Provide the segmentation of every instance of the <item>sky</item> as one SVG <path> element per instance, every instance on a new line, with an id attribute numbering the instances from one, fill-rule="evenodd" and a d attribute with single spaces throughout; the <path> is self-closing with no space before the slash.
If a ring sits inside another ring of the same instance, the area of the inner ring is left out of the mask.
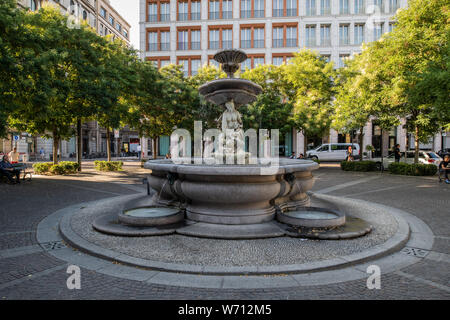
<path id="1" fill-rule="evenodd" d="M 140 49 L 139 46 L 139 0 L 110 0 L 111 4 L 118 13 L 131 25 L 130 38 L 131 43 L 135 49 Z"/>

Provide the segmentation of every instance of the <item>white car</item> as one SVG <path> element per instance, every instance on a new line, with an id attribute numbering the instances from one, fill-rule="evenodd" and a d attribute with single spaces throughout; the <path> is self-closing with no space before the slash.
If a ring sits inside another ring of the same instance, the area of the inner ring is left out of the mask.
<path id="1" fill-rule="evenodd" d="M 352 149 L 353 158 L 357 159 L 359 155 L 359 148 L 360 150 L 359 144 L 355 143 L 326 143 L 328 144 L 323 144 L 317 148 L 307 151 L 307 158 L 317 159 L 321 161 L 342 161 L 346 160 L 348 147 L 351 146 L 353 150 Z"/>
<path id="2" fill-rule="evenodd" d="M 442 158 L 438 156 L 435 152 L 430 151 L 420 150 L 419 153 L 419 163 L 424 164 L 433 164 L 439 167 L 439 163 L 442 161 Z M 394 153 L 392 153 L 388 156 L 383 158 L 383 162 L 381 158 L 373 158 L 372 161 L 375 161 L 380 166 L 383 164 L 383 168 L 387 169 L 389 165 L 395 161 Z M 400 162 L 406 162 L 404 163 L 414 164 L 415 152 L 413 151 L 407 151 L 405 159 L 405 152 L 401 152 Z"/>

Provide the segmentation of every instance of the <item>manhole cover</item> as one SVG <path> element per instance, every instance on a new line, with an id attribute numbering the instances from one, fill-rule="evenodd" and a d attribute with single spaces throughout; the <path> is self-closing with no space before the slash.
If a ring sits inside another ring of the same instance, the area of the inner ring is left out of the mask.
<path id="1" fill-rule="evenodd" d="M 50 242 L 41 244 L 42 247 L 47 251 L 55 250 L 64 248 L 68 247 L 61 241 L 53 241 L 55 242 Z"/>
<path id="2" fill-rule="evenodd" d="M 428 250 L 420 249 L 418 248 L 406 247 L 402 249 L 401 252 L 406 254 L 409 255 L 421 258 L 424 258 L 429 252 Z"/>

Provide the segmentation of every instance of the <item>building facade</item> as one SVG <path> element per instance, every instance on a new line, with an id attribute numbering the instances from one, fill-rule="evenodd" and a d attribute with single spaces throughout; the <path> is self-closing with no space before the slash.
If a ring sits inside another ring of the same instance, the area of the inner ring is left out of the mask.
<path id="1" fill-rule="evenodd" d="M 141 58 L 154 62 L 159 67 L 172 63 L 182 65 L 186 76 L 195 75 L 198 69 L 205 64 L 215 64 L 212 58 L 217 50 L 228 48 L 241 48 L 248 54 L 248 60 L 241 65 L 242 69 L 254 67 L 259 64 L 268 64 L 279 65 L 287 62 L 301 47 L 315 50 L 338 68 L 344 66 L 344 60 L 361 51 L 361 44 L 378 40 L 383 33 L 391 31 L 394 26 L 393 16 L 398 9 L 407 6 L 407 0 L 140 0 L 140 36 Z M 369 144 L 375 147 L 375 155 L 386 154 L 398 142 L 403 150 L 411 145 L 411 140 L 405 130 L 400 126 L 387 132 L 381 130 L 374 119 L 366 125 L 364 141 L 360 143 L 364 149 Z M 302 133 L 294 131 L 281 139 L 281 153 L 287 155 L 294 151 L 298 153 L 303 152 L 304 139 Z M 357 135 L 342 135 L 331 129 L 330 134 L 315 144 L 323 142 L 357 142 Z M 450 138 L 437 135 L 428 144 L 421 147 L 437 150 L 450 146 Z M 163 155 L 168 149 L 168 145 L 158 152 Z M 168 144 L 164 142 L 160 146 Z"/>
<path id="2" fill-rule="evenodd" d="M 50 4 L 60 8 L 62 14 L 69 14 L 73 19 L 72 23 L 77 23 L 83 21 L 87 22 L 99 35 L 103 36 L 112 35 L 113 39 L 119 38 L 130 46 L 130 40 L 129 38 L 131 26 L 112 6 L 108 0 L 19 0 L 18 5 L 26 10 L 37 11 L 45 4 Z M 41 149 L 44 151 L 45 159 L 50 159 L 52 152 L 52 139 L 46 139 L 42 137 L 34 137 L 24 133 L 12 131 L 9 135 L 7 139 L 0 139 L 0 154 L 9 152 L 15 145 L 21 154 L 27 159 L 40 158 L 38 155 Z M 84 156 L 98 156 L 106 153 L 106 131 L 98 125 L 97 121 L 92 121 L 82 124 L 82 152 Z M 139 141 L 137 133 L 128 128 L 123 128 L 112 140 L 112 154 L 118 154 L 121 150 L 134 152 L 137 148 L 136 139 Z M 75 156 L 76 152 L 76 140 L 75 137 L 67 141 L 61 141 L 59 152 L 61 156 L 66 158 Z"/>

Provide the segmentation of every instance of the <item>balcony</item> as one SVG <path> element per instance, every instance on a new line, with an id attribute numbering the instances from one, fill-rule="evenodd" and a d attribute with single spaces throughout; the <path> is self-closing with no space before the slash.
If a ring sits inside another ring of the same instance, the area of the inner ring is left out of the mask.
<path id="1" fill-rule="evenodd" d="M 156 43 L 149 43 L 148 46 L 148 51 L 158 51 L 158 44 Z"/>
<path id="2" fill-rule="evenodd" d="M 254 10 L 254 17 L 257 18 L 263 18 L 265 14 L 264 15 L 264 10 Z"/>
<path id="3" fill-rule="evenodd" d="M 223 41 L 222 44 L 222 48 L 225 49 L 229 49 L 233 48 L 232 40 L 226 40 L 228 41 Z"/>
<path id="4" fill-rule="evenodd" d="M 222 14 L 222 18 L 225 19 L 232 19 L 233 17 L 233 12 L 231 11 L 223 11 Z"/>
<path id="5" fill-rule="evenodd" d="M 220 15 L 219 11 L 212 11 L 210 12 L 209 13 L 209 19 L 216 20 L 220 19 Z"/>
<path id="6" fill-rule="evenodd" d="M 160 50 L 163 51 L 170 51 L 170 43 L 168 42 L 166 43 L 160 43 Z"/>
<path id="7" fill-rule="evenodd" d="M 170 14 L 168 13 L 163 13 L 165 14 L 161 14 L 160 17 L 160 21 L 169 21 L 170 19 Z"/>
<path id="8" fill-rule="evenodd" d="M 200 50 L 201 48 L 201 42 L 197 41 L 199 42 L 195 41 L 197 42 L 191 42 L 191 50 Z"/>
<path id="9" fill-rule="evenodd" d="M 273 9 L 273 17 L 282 17 L 284 14 L 284 9 Z"/>
<path id="10" fill-rule="evenodd" d="M 264 39 L 260 39 L 258 40 L 254 40 L 254 48 L 264 48 Z"/>
<path id="11" fill-rule="evenodd" d="M 201 13 L 199 12 L 191 12 L 191 20 L 200 20 L 201 18 Z"/>
<path id="12" fill-rule="evenodd" d="M 273 46 L 275 48 L 280 48 L 284 46 L 283 39 L 273 39 L 272 47 Z"/>
<path id="13" fill-rule="evenodd" d="M 178 50 L 187 50 L 189 49 L 188 44 L 188 42 L 178 42 Z"/>
<path id="14" fill-rule="evenodd" d="M 286 47 L 297 47 L 297 39 L 293 38 L 291 39 L 287 38 L 289 39 L 286 39 Z"/>
<path id="15" fill-rule="evenodd" d="M 241 40 L 241 48 L 251 48 L 251 40 Z"/>
<path id="16" fill-rule="evenodd" d="M 286 16 L 296 16 L 297 14 L 297 8 L 288 8 L 286 11 Z"/>
<path id="17" fill-rule="evenodd" d="M 156 14 L 149 14 L 148 18 L 148 22 L 157 22 L 158 20 L 158 15 Z"/>
<path id="18" fill-rule="evenodd" d="M 251 11 L 249 10 L 241 10 L 240 17 L 243 18 L 250 18 L 251 16 Z"/>
<path id="19" fill-rule="evenodd" d="M 209 49 L 218 49 L 219 47 L 219 41 L 209 41 Z"/>
<path id="20" fill-rule="evenodd" d="M 178 13 L 178 21 L 184 21 L 188 20 L 188 13 Z"/>

